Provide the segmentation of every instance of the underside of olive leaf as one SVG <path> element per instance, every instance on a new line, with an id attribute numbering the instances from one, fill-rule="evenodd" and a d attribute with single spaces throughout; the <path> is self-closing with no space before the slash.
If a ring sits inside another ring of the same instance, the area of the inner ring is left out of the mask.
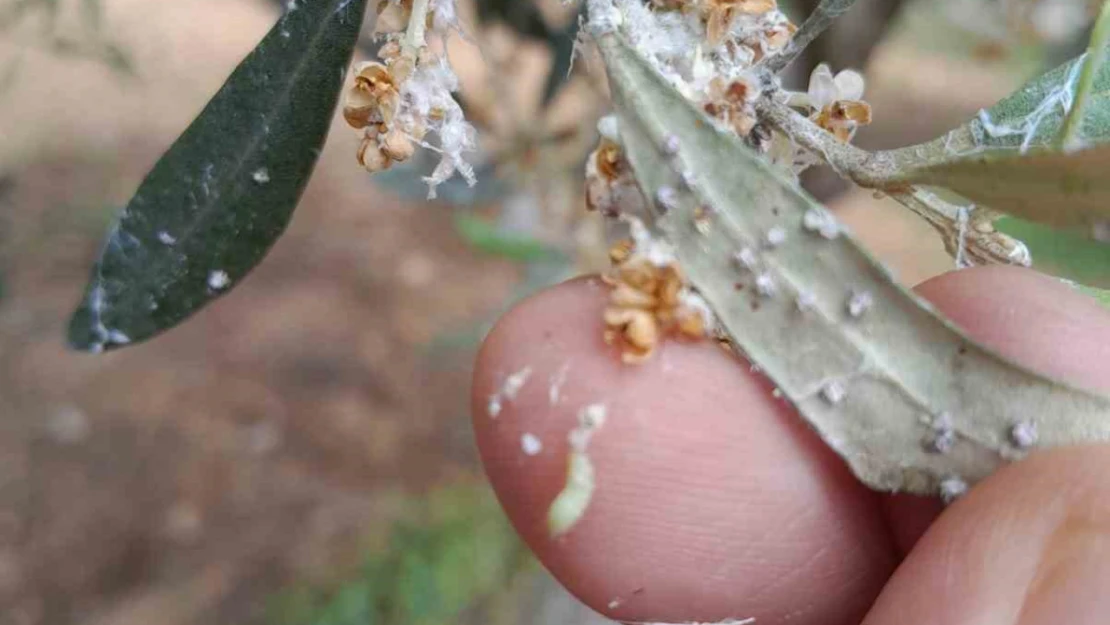
<path id="1" fill-rule="evenodd" d="M 1110 440 L 1110 398 L 1048 380 L 1007 361 L 970 340 L 920 298 L 901 286 L 836 223 L 833 217 L 734 136 L 717 129 L 622 38 L 615 21 L 596 20 L 595 33 L 607 67 L 624 150 L 646 197 L 659 197 L 660 189 L 672 201 L 654 208 L 654 226 L 671 244 L 686 275 L 710 304 L 733 344 L 769 377 L 827 443 L 843 457 L 861 480 L 877 490 L 953 494 L 1034 448 Z M 713 216 L 709 228 L 695 226 L 695 210 Z"/>
<path id="2" fill-rule="evenodd" d="M 1100 145 L 1075 152 L 1044 150 L 1022 154 L 1000 151 L 984 152 L 967 158 L 910 170 L 893 178 L 897 182 L 942 186 L 982 205 L 1039 223 L 1061 228 L 1074 227 L 1094 234 L 1110 222 L 1110 180 L 1105 173 L 1110 160 L 1110 145 Z"/>

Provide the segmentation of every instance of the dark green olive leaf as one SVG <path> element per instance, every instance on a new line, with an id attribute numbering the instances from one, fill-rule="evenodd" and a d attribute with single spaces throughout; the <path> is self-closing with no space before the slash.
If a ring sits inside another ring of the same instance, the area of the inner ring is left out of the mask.
<path id="1" fill-rule="evenodd" d="M 1101 145 L 1071 153 L 1042 149 L 1022 154 L 1017 152 L 992 150 L 974 156 L 926 167 L 916 168 L 896 176 L 896 182 L 931 185 L 947 188 L 979 204 L 995 210 L 1053 227 L 1081 229 L 1093 235 L 1110 227 L 1110 165 L 1110 145 Z"/>
<path id="2" fill-rule="evenodd" d="M 366 0 L 303 0 L 296 2 L 234 72 L 213 99 L 148 174 L 110 232 L 82 302 L 69 325 L 69 342 L 76 348 L 95 352 L 143 340 L 174 326 L 237 284 L 261 259 L 284 230 L 312 172 L 330 126 L 340 90 L 360 28 Z"/>
<path id="3" fill-rule="evenodd" d="M 460 213 L 455 217 L 455 226 L 461 237 L 474 248 L 484 253 L 509 259 L 518 262 L 529 262 L 557 260 L 563 256 L 558 250 L 539 240 L 525 236 L 504 232 L 488 221 L 472 215 Z"/>
<path id="4" fill-rule="evenodd" d="M 1079 234 L 1051 229 L 1031 222 L 1011 217 L 1004 217 L 993 223 L 998 230 L 1021 241 L 1030 249 L 1036 270 L 1095 287 L 1110 288 L 1110 245 L 1099 243 Z"/>
<path id="5" fill-rule="evenodd" d="M 554 33 L 547 43 L 552 55 L 552 64 L 548 71 L 548 75 L 541 98 L 541 105 L 545 108 L 552 103 L 571 71 L 576 53 L 575 47 L 578 40 L 580 23 L 585 10 L 584 3 L 579 11 L 564 28 Z"/>

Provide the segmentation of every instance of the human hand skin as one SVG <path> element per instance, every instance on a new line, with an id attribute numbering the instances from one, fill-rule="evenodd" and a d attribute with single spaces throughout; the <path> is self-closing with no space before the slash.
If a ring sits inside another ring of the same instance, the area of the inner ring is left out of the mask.
<path id="1" fill-rule="evenodd" d="M 487 474 L 513 525 L 547 568 L 582 601 L 611 618 L 626 622 L 708 622 L 755 617 L 757 624 L 824 625 L 1078 625 L 1110 623 L 1110 444 L 1043 451 L 1001 470 L 946 510 L 934 499 L 879 494 L 862 485 L 784 401 L 772 397 L 772 385 L 714 344 L 667 341 L 645 365 L 627 367 L 601 338 L 605 288 L 595 279 L 580 279 L 547 290 L 518 305 L 499 322 L 485 342 L 477 360 L 472 397 L 475 433 Z M 1110 392 L 1110 314 L 1098 304 L 1054 280 L 1024 270 L 996 267 L 956 271 L 922 284 L 917 291 L 980 342 L 1036 371 L 1095 390 Z M 566 478 L 567 436 L 581 407 L 598 402 L 606 404 L 609 417 L 588 448 L 597 472 L 597 489 L 583 518 L 567 535 L 553 540 L 546 532 L 546 512 Z M 526 367 L 533 372 L 516 397 L 491 419 L 486 406 L 507 375 Z M 527 456 L 520 447 L 523 433 L 534 433 L 545 445 L 537 456 Z M 548 387 L 566 366 L 560 401 L 551 406 Z"/>

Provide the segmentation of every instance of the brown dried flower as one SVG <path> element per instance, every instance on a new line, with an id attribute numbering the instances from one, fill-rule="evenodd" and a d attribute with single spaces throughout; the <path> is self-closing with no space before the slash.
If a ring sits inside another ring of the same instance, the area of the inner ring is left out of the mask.
<path id="1" fill-rule="evenodd" d="M 344 117 L 349 125 L 357 129 L 365 128 L 370 125 L 383 122 L 389 124 L 393 119 L 400 97 L 394 77 L 386 65 L 374 62 L 360 64 L 356 69 L 354 84 L 346 93 L 343 111 Z"/>
<path id="2" fill-rule="evenodd" d="M 642 363 L 650 357 L 662 338 L 675 335 L 693 339 L 701 339 L 707 336 L 706 318 L 702 310 L 687 304 L 688 298 L 684 297 L 685 281 L 677 266 L 673 264 L 658 265 L 636 252 L 635 245 L 631 240 L 622 240 L 611 247 L 609 254 L 614 269 L 602 278 L 611 288 L 608 304 L 602 317 L 606 327 L 603 337 L 608 344 L 621 346 L 622 362 L 629 364 Z"/>
<path id="3" fill-rule="evenodd" d="M 704 0 L 702 4 L 702 14 L 706 21 L 707 37 L 709 43 L 713 46 L 719 45 L 726 37 L 734 19 L 738 15 L 762 15 L 778 8 L 776 0 Z"/>
<path id="4" fill-rule="evenodd" d="M 820 126 L 834 135 L 842 141 L 849 141 L 857 128 L 872 123 L 872 110 L 870 105 L 862 100 L 865 84 L 863 77 L 859 73 L 849 70 L 842 71 L 834 76 L 827 65 L 821 64 L 812 73 L 807 94 L 810 106 L 814 109 L 813 120 Z"/>

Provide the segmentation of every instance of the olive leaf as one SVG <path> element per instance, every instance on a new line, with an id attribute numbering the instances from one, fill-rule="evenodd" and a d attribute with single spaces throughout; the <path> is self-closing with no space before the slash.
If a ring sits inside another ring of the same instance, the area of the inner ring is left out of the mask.
<path id="1" fill-rule="evenodd" d="M 1110 227 L 1110 183 L 1105 182 L 1102 171 L 1110 160 L 1110 147 L 1104 143 L 1110 134 L 1110 72 L 1103 62 L 1110 35 L 1110 3 L 1106 3 L 1094 30 L 1087 53 L 1036 80 L 964 126 L 931 143 L 889 152 L 881 156 L 898 165 L 890 182 L 943 186 L 989 208 L 1058 228 L 1078 227 L 1097 234 Z"/>
<path id="2" fill-rule="evenodd" d="M 231 288 L 254 267 L 283 232 L 313 170 L 330 125 L 340 90 L 361 26 L 366 0 L 316 0 L 289 3 L 289 10 L 236 69 L 213 99 L 153 168 L 112 227 L 81 304 L 70 323 L 69 340 L 74 347 L 95 352 L 143 340 L 174 326 Z"/>
<path id="3" fill-rule="evenodd" d="M 1026 152 L 1031 149 L 1062 145 L 1069 150 L 1082 145 L 1096 145 L 1110 140 L 1110 68 L 1104 62 L 1107 45 L 1110 41 L 1110 3 L 1104 3 L 1085 53 L 1034 79 L 989 109 L 981 110 L 976 117 L 961 126 L 930 142 L 890 151 L 885 154 L 906 170 L 921 167 L 929 167 L 959 159 L 982 151 L 1003 150 Z"/>
<path id="4" fill-rule="evenodd" d="M 1100 243 L 1082 235 L 1056 230 L 1027 221 L 1011 217 L 1003 217 L 994 222 L 994 228 L 1023 242 L 1031 253 L 1035 268 L 1039 271 L 1100 288 L 1110 288 L 1110 245 Z"/>
<path id="5" fill-rule="evenodd" d="M 940 186 L 952 190 L 972 201 L 998 211 L 1057 228 L 1080 228 L 1093 234 L 1110 225 L 1110 178 L 1105 174 L 1110 168 L 1110 143 L 1078 151 L 1061 152 L 1050 149 L 1041 149 L 1023 154 L 1010 151 L 993 150 L 962 159 L 914 169 L 897 174 L 891 182 Z"/>
<path id="6" fill-rule="evenodd" d="M 1027 151 L 1031 149 L 1051 146 L 1062 128 L 1078 88 L 1086 55 L 1081 55 L 1031 81 L 990 108 L 981 110 L 972 120 L 940 137 L 924 144 L 901 148 L 888 152 L 906 167 L 925 167 L 957 159 L 986 150 Z M 1090 145 L 1110 141 L 1110 66 L 1104 63 L 1095 72 L 1080 130 L 1081 134 Z"/>
<path id="7" fill-rule="evenodd" d="M 876 489 L 919 493 L 956 492 L 1034 447 L 1110 440 L 1110 398 L 1043 378 L 975 344 L 921 299 L 901 286 L 846 233 L 840 233 L 833 217 L 732 135 L 720 131 L 678 93 L 614 31 L 596 33 L 607 68 L 624 148 L 638 181 L 649 198 L 666 188 L 667 210 L 656 209 L 656 227 L 674 247 L 678 262 L 711 306 L 736 347 L 773 380 L 783 394 L 832 448 L 842 455 L 860 479 Z M 708 229 L 695 225 L 695 208 L 706 206 L 713 217 Z M 786 237 L 767 237 L 773 229 Z"/>

